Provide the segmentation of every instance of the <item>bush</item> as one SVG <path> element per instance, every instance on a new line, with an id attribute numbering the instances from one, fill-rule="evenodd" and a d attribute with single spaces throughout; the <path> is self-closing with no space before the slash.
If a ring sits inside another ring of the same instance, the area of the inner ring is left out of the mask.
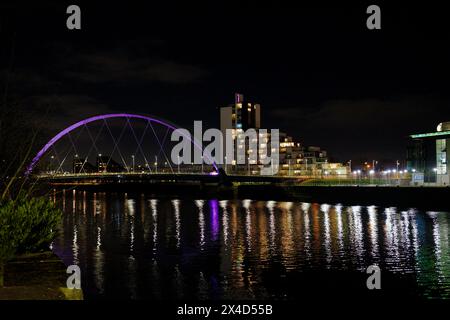
<path id="1" fill-rule="evenodd" d="M 36 252 L 47 249 L 49 245 L 56 236 L 56 229 L 62 217 L 62 212 L 54 206 L 54 204 L 47 199 L 43 198 L 30 198 L 26 196 L 21 196 L 15 200 L 8 200 L 0 204 L 0 286 L 3 286 L 3 265 L 17 253 Z"/>
<path id="2" fill-rule="evenodd" d="M 3 287 L 3 282 L 4 264 L 15 255 L 16 251 L 19 246 L 20 242 L 24 237 L 27 228 L 20 223 L 24 222 L 20 219 L 15 219 L 15 207 L 13 201 L 9 201 L 6 203 L 0 204 L 0 287 Z"/>
<path id="3" fill-rule="evenodd" d="M 18 253 L 33 252 L 37 252 L 43 250 L 47 250 L 50 244 L 56 236 L 56 230 L 60 221 L 62 216 L 62 212 L 54 206 L 54 204 L 47 199 L 43 198 L 36 198 L 26 199 L 26 198 L 18 201 L 16 214 L 22 222 L 22 226 L 26 229 L 24 236 L 21 240 L 17 249 Z"/>

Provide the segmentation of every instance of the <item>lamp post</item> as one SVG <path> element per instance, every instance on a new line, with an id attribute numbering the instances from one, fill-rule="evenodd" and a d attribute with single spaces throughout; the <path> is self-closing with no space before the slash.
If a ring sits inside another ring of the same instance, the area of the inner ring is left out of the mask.
<path id="1" fill-rule="evenodd" d="M 130 156 L 132 157 L 132 172 L 136 171 L 135 170 L 135 156 L 134 155 Z"/>
<path id="2" fill-rule="evenodd" d="M 155 173 L 159 172 L 158 171 L 158 159 L 156 155 L 155 157 Z"/>

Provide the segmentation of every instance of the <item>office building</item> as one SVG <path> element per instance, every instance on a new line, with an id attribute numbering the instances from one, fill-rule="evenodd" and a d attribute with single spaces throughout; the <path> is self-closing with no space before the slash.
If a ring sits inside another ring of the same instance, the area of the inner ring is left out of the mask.
<path id="1" fill-rule="evenodd" d="M 443 122 L 438 125 L 435 132 L 423 133 L 410 135 L 411 140 L 407 148 L 407 168 L 412 174 L 412 183 L 416 185 L 426 184 L 449 185 L 449 174 L 450 170 L 448 161 L 449 155 L 450 136 L 450 122 Z"/>

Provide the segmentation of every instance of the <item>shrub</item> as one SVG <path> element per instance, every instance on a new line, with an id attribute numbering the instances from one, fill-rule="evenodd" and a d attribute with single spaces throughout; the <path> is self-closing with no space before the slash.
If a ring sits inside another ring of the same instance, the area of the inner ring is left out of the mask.
<path id="1" fill-rule="evenodd" d="M 45 198 L 30 198 L 26 196 L 19 196 L 18 199 L 6 201 L 0 204 L 0 286 L 3 286 L 3 265 L 17 253 L 36 252 L 46 249 L 56 236 L 56 230 L 60 221 L 62 216 L 62 212 L 54 206 L 54 204 Z"/>
<path id="2" fill-rule="evenodd" d="M 21 225 L 25 228 L 26 232 L 23 234 L 24 236 L 21 240 L 17 249 L 18 253 L 33 252 L 37 252 L 43 250 L 47 250 L 49 245 L 54 239 L 56 235 L 56 230 L 61 219 L 62 215 L 61 210 L 57 209 L 52 202 L 45 198 L 33 198 L 29 199 L 25 198 L 18 201 L 16 214 L 17 214 L 19 220 L 23 221 Z"/>
<path id="3" fill-rule="evenodd" d="M 3 284 L 4 264 L 15 255 L 16 251 L 19 246 L 20 242 L 24 237 L 25 232 L 27 232 L 26 227 L 22 225 L 23 221 L 20 219 L 16 219 L 15 214 L 15 207 L 13 201 L 8 201 L 8 202 L 0 204 L 0 288 Z"/>

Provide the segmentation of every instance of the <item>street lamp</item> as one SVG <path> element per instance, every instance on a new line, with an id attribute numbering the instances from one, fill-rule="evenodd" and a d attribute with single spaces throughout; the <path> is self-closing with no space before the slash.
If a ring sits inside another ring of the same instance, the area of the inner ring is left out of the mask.
<path id="1" fill-rule="evenodd" d="M 136 171 L 135 170 L 135 156 L 134 155 L 130 156 L 132 157 L 132 172 Z"/>

